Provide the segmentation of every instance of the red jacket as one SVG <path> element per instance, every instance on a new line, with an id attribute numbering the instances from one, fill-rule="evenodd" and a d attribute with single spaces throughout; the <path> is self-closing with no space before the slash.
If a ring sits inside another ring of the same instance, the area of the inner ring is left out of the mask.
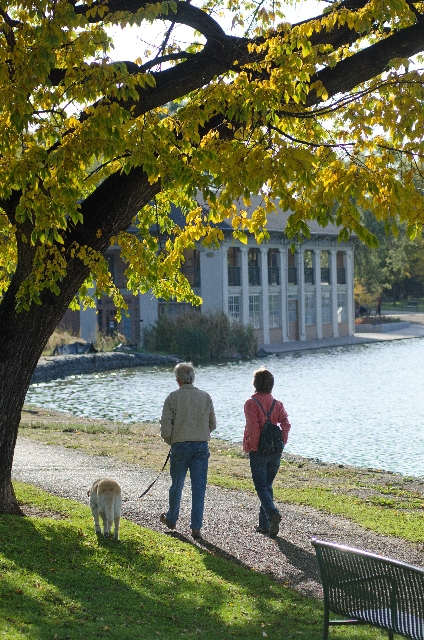
<path id="1" fill-rule="evenodd" d="M 258 445 L 261 431 L 265 423 L 266 419 L 264 412 L 262 410 L 252 398 L 255 397 L 259 400 L 265 412 L 269 412 L 274 399 L 272 395 L 268 393 L 256 393 L 245 402 L 244 409 L 246 420 L 243 442 L 243 449 L 245 453 L 258 450 Z M 282 431 L 282 436 L 284 444 L 286 444 L 291 426 L 288 420 L 288 415 L 284 408 L 283 404 L 277 400 L 271 415 L 271 422 L 279 425 Z"/>

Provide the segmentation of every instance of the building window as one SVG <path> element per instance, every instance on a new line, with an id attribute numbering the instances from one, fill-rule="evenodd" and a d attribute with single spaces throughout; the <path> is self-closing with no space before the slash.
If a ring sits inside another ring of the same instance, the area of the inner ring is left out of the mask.
<path id="1" fill-rule="evenodd" d="M 260 328 L 261 324 L 261 314 L 260 295 L 249 295 L 249 321 L 253 328 L 256 329 Z"/>
<path id="2" fill-rule="evenodd" d="M 116 318 L 116 309 L 109 309 L 107 310 L 106 311 L 106 330 L 105 332 L 107 336 L 112 335 L 117 332 L 118 326 L 118 324 Z"/>
<path id="3" fill-rule="evenodd" d="M 316 323 L 315 314 L 315 293 L 305 293 L 305 325 L 313 325 Z"/>
<path id="4" fill-rule="evenodd" d="M 181 271 L 188 281 L 191 287 L 201 287 L 200 274 L 200 252 L 195 249 L 184 249 L 184 258 L 185 260 L 181 267 Z"/>
<path id="5" fill-rule="evenodd" d="M 288 284 L 297 285 L 297 277 L 296 258 L 296 254 L 293 254 L 290 249 L 288 252 L 287 262 L 288 270 Z"/>
<path id="6" fill-rule="evenodd" d="M 331 301 L 330 292 L 323 292 L 321 296 L 322 316 L 322 324 L 328 324 L 332 322 L 331 313 Z"/>
<path id="7" fill-rule="evenodd" d="M 278 249 L 270 249 L 267 254 L 268 262 L 268 285 L 280 285 L 279 262 L 279 257 L 280 253 Z"/>
<path id="8" fill-rule="evenodd" d="M 298 302 L 297 298 L 291 298 L 289 295 L 288 302 L 288 322 L 291 323 L 297 323 L 298 318 L 297 317 L 297 310 Z"/>
<path id="9" fill-rule="evenodd" d="M 323 251 L 320 256 L 321 276 L 321 284 L 330 284 L 330 272 L 329 251 Z"/>
<path id="10" fill-rule="evenodd" d="M 108 270 L 110 273 L 112 282 L 116 285 L 115 270 L 115 265 L 114 256 L 112 255 L 106 255 L 105 258 L 107 262 Z"/>
<path id="11" fill-rule="evenodd" d="M 341 323 L 345 323 L 348 321 L 347 312 L 347 296 L 346 292 L 338 292 L 337 294 L 338 306 L 338 322 Z"/>
<path id="12" fill-rule="evenodd" d="M 128 342 L 132 342 L 132 326 L 131 317 L 130 315 L 126 316 L 124 312 L 122 312 L 122 317 L 120 325 L 120 333 L 122 333 Z M 129 311 L 125 312 L 129 314 Z"/>
<path id="13" fill-rule="evenodd" d="M 227 254 L 228 276 L 228 286 L 240 286 L 241 281 L 240 274 L 240 250 L 234 247 L 230 247 Z"/>
<path id="14" fill-rule="evenodd" d="M 336 262 L 337 266 L 337 284 L 346 284 L 346 279 L 345 256 L 345 252 L 344 252 L 338 251 L 340 252 L 337 252 Z"/>
<path id="15" fill-rule="evenodd" d="M 182 303 L 170 301 L 166 301 L 161 298 L 158 303 L 158 315 L 161 316 L 174 317 L 179 316 L 192 311 L 200 313 L 200 307 L 194 307 L 187 303 Z"/>
<path id="16" fill-rule="evenodd" d="M 229 295 L 228 298 L 228 315 L 231 320 L 238 321 L 240 320 L 240 296 L 236 295 Z"/>
<path id="17" fill-rule="evenodd" d="M 281 310 L 280 296 L 279 294 L 269 294 L 269 327 L 272 328 L 281 327 L 281 317 L 280 308 Z"/>
<path id="18" fill-rule="evenodd" d="M 304 251 L 304 282 L 307 284 L 315 284 L 314 274 L 313 261 L 313 256 L 312 251 Z"/>
<path id="19" fill-rule="evenodd" d="M 261 282 L 260 277 L 260 270 L 259 261 L 260 251 L 257 249 L 249 249 L 248 256 L 248 273 L 249 285 L 254 286 L 260 286 Z"/>

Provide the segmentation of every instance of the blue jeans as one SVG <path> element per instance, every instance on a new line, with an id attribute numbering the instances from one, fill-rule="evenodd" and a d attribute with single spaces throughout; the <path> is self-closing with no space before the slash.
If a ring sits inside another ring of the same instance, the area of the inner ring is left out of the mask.
<path id="1" fill-rule="evenodd" d="M 269 531 L 270 524 L 269 519 L 278 511 L 273 501 L 273 491 L 272 484 L 280 466 L 281 454 L 263 454 L 257 451 L 249 452 L 251 473 L 254 485 L 261 504 L 259 515 L 259 527 L 265 531 Z"/>
<path id="2" fill-rule="evenodd" d="M 188 470 L 190 471 L 192 497 L 191 524 L 191 529 L 200 529 L 202 526 L 207 477 L 208 467 L 208 460 L 210 455 L 207 441 L 188 441 L 175 443 L 171 445 L 170 468 L 170 473 L 172 482 L 169 492 L 169 509 L 166 515 L 167 519 L 170 523 L 175 525 L 178 519 L 179 514 L 181 497 L 186 475 Z"/>

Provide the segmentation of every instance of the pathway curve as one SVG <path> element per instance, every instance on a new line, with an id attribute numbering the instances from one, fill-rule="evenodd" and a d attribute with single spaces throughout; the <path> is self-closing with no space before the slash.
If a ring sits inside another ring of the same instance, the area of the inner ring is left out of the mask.
<path id="1" fill-rule="evenodd" d="M 424 546 L 407 542 L 401 539 L 373 533 L 343 518 L 324 514 L 311 508 L 282 504 L 279 507 L 283 516 L 279 535 L 275 541 L 254 531 L 257 524 L 258 501 L 255 496 L 244 492 L 208 486 L 202 539 L 198 544 L 208 551 L 266 573 L 306 595 L 321 597 L 317 565 L 310 541 L 312 536 L 361 548 L 417 565 L 424 566 Z M 175 536 L 191 544 L 197 544 L 191 539 L 189 526 L 190 506 L 189 479 L 183 494 L 182 507 L 176 533 L 170 532 L 159 522 L 159 514 L 167 509 L 167 494 L 170 482 L 168 470 L 164 472 L 151 491 L 141 501 L 137 498 L 156 476 L 153 471 L 118 461 L 110 457 L 90 456 L 82 452 L 58 446 L 47 445 L 19 437 L 14 457 L 13 478 L 39 487 L 53 494 L 87 503 L 87 490 L 97 477 L 112 477 L 121 484 L 123 493 L 123 516 L 140 525 Z M 125 544 L 125 524 L 123 524 L 121 539 Z"/>

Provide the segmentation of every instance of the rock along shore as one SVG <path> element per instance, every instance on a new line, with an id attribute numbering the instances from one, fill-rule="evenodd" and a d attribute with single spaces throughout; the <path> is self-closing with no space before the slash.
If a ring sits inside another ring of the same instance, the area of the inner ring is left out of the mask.
<path id="1" fill-rule="evenodd" d="M 31 384 L 48 382 L 55 379 L 62 378 L 73 375 L 88 374 L 117 369 L 140 366 L 170 365 L 178 363 L 179 359 L 174 356 L 162 356 L 158 355 L 141 353 L 105 352 L 100 352 L 93 354 L 50 356 L 42 357 L 39 362 L 35 370 L 31 380 Z"/>

